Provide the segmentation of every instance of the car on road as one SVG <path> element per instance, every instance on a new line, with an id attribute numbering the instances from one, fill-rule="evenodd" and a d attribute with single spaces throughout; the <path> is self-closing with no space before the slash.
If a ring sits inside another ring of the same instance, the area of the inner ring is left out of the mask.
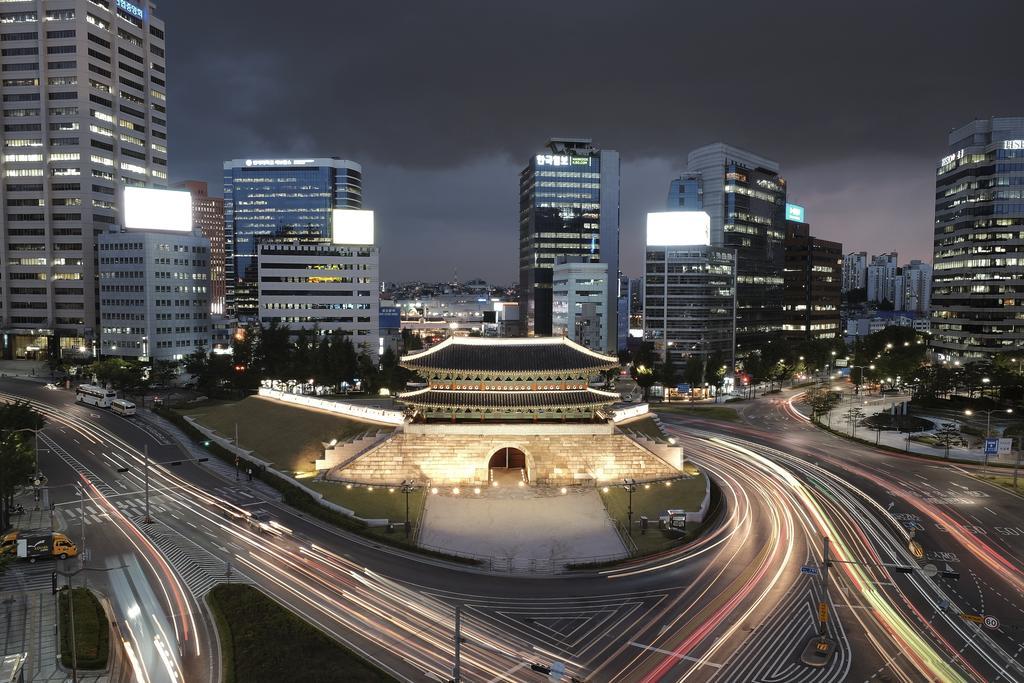
<path id="1" fill-rule="evenodd" d="M 275 527 L 269 513 L 264 510 L 257 510 L 250 513 L 247 518 L 247 522 L 250 527 L 259 533 L 268 533 L 279 534 L 279 532 Z"/>

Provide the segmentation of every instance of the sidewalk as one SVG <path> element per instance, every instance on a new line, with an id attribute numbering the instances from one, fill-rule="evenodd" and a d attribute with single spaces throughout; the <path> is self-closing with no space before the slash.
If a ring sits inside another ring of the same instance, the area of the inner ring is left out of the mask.
<path id="1" fill-rule="evenodd" d="M 48 681 L 64 682 L 70 680 L 70 673 L 58 666 L 58 656 L 56 620 L 56 601 L 51 591 L 47 590 L 16 593 L 0 593 L 0 623 L 4 624 L 0 641 L 3 647 L 0 656 L 12 654 L 28 654 L 23 669 L 25 682 Z M 106 683 L 109 679 L 105 672 L 99 674 L 79 671 L 78 681 L 90 683 Z"/>
<path id="2" fill-rule="evenodd" d="M 51 372 L 48 363 L 44 361 L 12 360 L 0 360 L 0 377 L 12 377 L 45 383 L 58 381 L 51 376 Z"/>
<path id="3" fill-rule="evenodd" d="M 925 415 L 916 416 L 932 421 L 934 429 L 909 434 L 890 430 L 878 431 L 867 425 L 858 424 L 856 428 L 856 438 L 906 452 L 942 459 L 946 459 L 946 448 L 941 446 L 932 446 L 914 441 L 913 435 L 930 435 L 944 423 L 959 421 L 944 417 Z M 844 392 L 844 400 L 827 414 L 820 417 L 821 424 L 828 426 L 834 431 L 851 435 L 852 428 L 845 414 L 853 407 L 859 407 L 867 417 L 881 412 L 885 412 L 893 405 L 908 399 L 907 395 L 867 396 L 854 396 L 851 402 L 850 392 Z M 949 449 L 949 459 L 982 463 L 986 459 L 981 448 L 966 448 L 952 445 Z M 989 456 L 988 463 L 1013 464 L 1016 460 L 1016 453 L 1001 457 Z M 808 412 L 806 406 L 801 406 L 801 411 L 805 416 Z"/>

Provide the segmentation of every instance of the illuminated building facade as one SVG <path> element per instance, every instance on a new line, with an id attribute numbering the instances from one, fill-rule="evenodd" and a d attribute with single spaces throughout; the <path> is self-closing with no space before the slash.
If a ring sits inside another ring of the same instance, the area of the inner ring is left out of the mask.
<path id="1" fill-rule="evenodd" d="M 710 216 L 711 245 L 735 250 L 737 254 L 737 274 L 736 343 L 737 355 L 742 358 L 746 353 L 763 348 L 783 327 L 784 254 L 786 194 L 786 182 L 779 174 L 777 162 L 720 142 L 692 151 L 688 156 L 688 173 L 701 175 L 702 207 Z"/>
<path id="2" fill-rule="evenodd" d="M 211 312 L 215 315 L 223 315 L 225 310 L 225 243 L 224 202 L 222 198 L 208 196 L 208 184 L 203 181 L 190 180 L 176 185 L 175 188 L 189 191 L 192 197 L 193 224 L 210 242 L 210 290 Z"/>
<path id="3" fill-rule="evenodd" d="M 146 0 L 40 0 L 5 2 L 0 17 L 0 69 L 2 73 L 2 199 L 5 210 L 0 216 L 3 238 L 0 249 L 1 311 L 5 358 L 85 355 L 100 340 L 96 256 L 97 237 L 119 221 L 118 197 L 123 186 L 165 186 L 167 178 L 167 128 L 164 24 Z"/>
<path id="4" fill-rule="evenodd" d="M 267 240 L 297 241 L 310 244 L 330 244 L 332 240 L 332 211 L 337 208 L 358 209 L 362 207 L 362 168 L 358 163 L 334 158 L 313 158 L 309 159 L 236 159 L 224 163 L 224 205 L 226 246 L 226 295 L 228 312 L 244 322 L 254 322 L 258 315 L 258 262 L 259 242 Z"/>
<path id="5" fill-rule="evenodd" d="M 931 316 L 932 345 L 943 358 L 984 359 L 1000 354 L 1020 354 L 1024 349 L 1024 200 L 1021 188 L 1024 184 L 1024 117 L 991 118 L 971 121 L 948 134 L 948 153 L 937 164 Z"/>
<path id="6" fill-rule="evenodd" d="M 833 340 L 841 336 L 840 310 L 843 269 L 842 243 L 820 239 L 810 235 L 808 224 L 800 221 L 786 220 L 787 233 L 785 243 L 784 337 L 796 341 Z"/>
<path id="7" fill-rule="evenodd" d="M 619 154 L 612 150 L 600 150 L 588 139 L 550 139 L 546 152 L 534 156 L 520 175 L 519 276 L 520 311 L 527 324 L 527 333 L 532 336 L 549 336 L 553 333 L 552 312 L 552 278 L 554 265 L 559 257 L 573 257 L 607 264 L 607 273 L 616 274 L 619 268 Z M 612 277 L 606 279 L 609 331 L 606 352 L 617 349 L 617 281 Z"/>

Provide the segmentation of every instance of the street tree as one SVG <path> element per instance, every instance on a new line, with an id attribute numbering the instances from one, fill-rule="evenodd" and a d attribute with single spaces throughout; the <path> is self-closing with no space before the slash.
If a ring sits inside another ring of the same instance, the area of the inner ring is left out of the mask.
<path id="1" fill-rule="evenodd" d="M 33 435 L 29 432 L 16 430 L 32 429 L 37 430 L 44 426 L 46 419 L 27 402 L 19 401 L 0 405 L 0 529 L 5 530 L 10 527 L 10 509 L 15 495 L 21 487 L 28 485 L 35 470 L 34 451 L 32 444 Z"/>
<path id="2" fill-rule="evenodd" d="M 655 383 L 654 364 L 654 356 L 651 350 L 649 343 L 641 343 L 634 352 L 631 367 L 631 377 L 642 390 L 644 402 L 648 399 L 649 389 Z"/>
<path id="3" fill-rule="evenodd" d="M 949 456 L 951 446 L 962 444 L 962 437 L 960 427 L 957 423 L 951 422 L 945 422 L 934 432 L 934 436 L 938 444 L 944 447 L 946 460 Z"/>
<path id="4" fill-rule="evenodd" d="M 809 390 L 806 394 L 805 399 L 811 410 L 812 420 L 816 421 L 820 421 L 820 417 L 830 413 L 833 408 L 838 404 L 841 399 L 835 392 L 823 387 L 816 387 Z"/>
<path id="5" fill-rule="evenodd" d="M 863 420 L 866 415 L 862 409 L 857 406 L 853 406 L 844 413 L 845 419 L 851 426 L 851 437 L 856 437 L 856 428 L 860 421 Z"/>

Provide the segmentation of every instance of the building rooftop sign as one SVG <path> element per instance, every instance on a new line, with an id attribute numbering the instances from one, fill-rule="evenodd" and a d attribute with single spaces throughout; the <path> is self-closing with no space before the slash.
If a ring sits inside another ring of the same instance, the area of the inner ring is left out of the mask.
<path id="1" fill-rule="evenodd" d="M 370 210 L 348 209 L 332 209 L 332 240 L 333 244 L 350 245 L 374 245 L 374 212 Z"/>
<path id="2" fill-rule="evenodd" d="M 148 230 L 186 232 L 192 231 L 192 197 L 190 192 L 138 187 L 125 187 L 123 198 L 124 209 L 123 220 L 124 228 L 130 230 Z"/>
<path id="3" fill-rule="evenodd" d="M 245 159 L 245 166 L 250 167 L 277 166 L 303 166 L 315 163 L 316 159 Z"/>
<path id="4" fill-rule="evenodd" d="M 804 223 L 805 221 L 805 210 L 803 206 L 789 203 L 785 204 L 786 220 Z"/>
<path id="5" fill-rule="evenodd" d="M 707 246 L 711 245 L 710 234 L 710 217 L 708 213 L 703 211 L 668 211 L 647 213 L 647 246 L 687 246 L 694 245 Z"/>

